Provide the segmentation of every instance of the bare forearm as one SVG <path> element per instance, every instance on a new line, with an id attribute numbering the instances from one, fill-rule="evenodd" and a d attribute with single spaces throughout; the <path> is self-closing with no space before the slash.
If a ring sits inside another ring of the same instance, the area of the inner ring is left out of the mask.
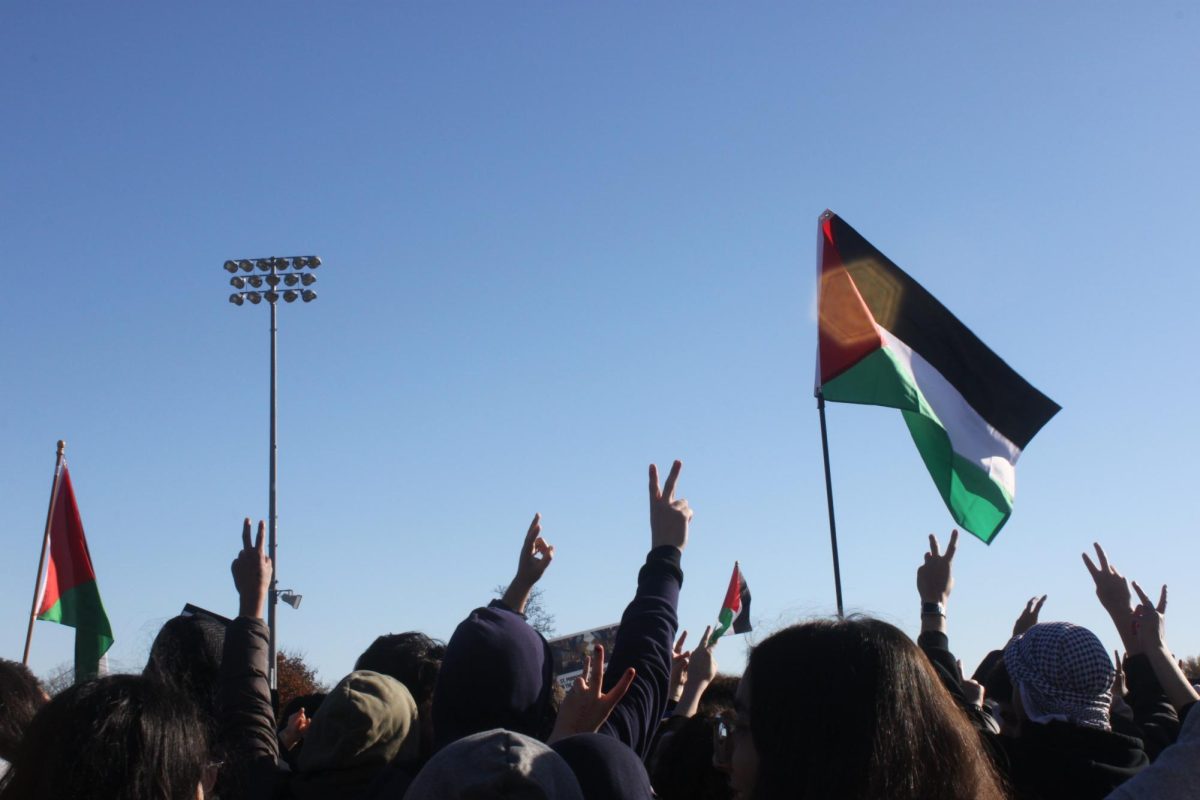
<path id="1" fill-rule="evenodd" d="M 1180 669 L 1176 660 L 1164 644 L 1163 646 L 1146 650 L 1145 655 L 1150 662 L 1159 683 L 1171 704 L 1178 711 L 1187 705 L 1200 699 L 1196 691 Z"/>
<path id="2" fill-rule="evenodd" d="M 519 614 L 523 614 L 528 603 L 532 591 L 533 585 L 525 582 L 518 578 L 514 578 L 507 588 L 501 600 L 510 609 Z"/>

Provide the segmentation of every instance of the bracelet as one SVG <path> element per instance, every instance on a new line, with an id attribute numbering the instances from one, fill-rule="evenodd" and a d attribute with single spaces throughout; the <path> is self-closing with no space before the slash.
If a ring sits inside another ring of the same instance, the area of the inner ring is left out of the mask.
<path id="1" fill-rule="evenodd" d="M 937 616 L 946 617 L 946 613 L 945 606 L 939 602 L 923 602 L 921 608 L 921 616 Z"/>

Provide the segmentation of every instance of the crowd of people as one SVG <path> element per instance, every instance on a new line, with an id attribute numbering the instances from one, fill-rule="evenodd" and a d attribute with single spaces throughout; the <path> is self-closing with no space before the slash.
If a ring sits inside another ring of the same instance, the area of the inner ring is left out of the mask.
<path id="1" fill-rule="evenodd" d="M 866 616 L 812 619 L 780 630 L 754 647 L 741 677 L 719 675 L 710 628 L 689 651 L 676 616 L 692 510 L 675 492 L 682 465 L 676 460 L 663 484 L 650 466 L 650 546 L 610 653 L 598 646 L 568 693 L 557 691 L 550 647 L 523 616 L 531 591 L 555 557 L 536 516 L 521 544 L 517 573 L 501 598 L 471 612 L 444 644 L 418 632 L 381 635 L 331 691 L 274 708 L 268 680 L 268 631 L 262 615 L 273 574 L 260 523 L 255 537 L 247 518 L 232 570 L 240 614 L 227 625 L 202 617 L 178 617 L 162 627 L 142 675 L 112 675 L 78 683 L 50 699 L 28 669 L 7 660 L 0 667 L 0 800 L 88 798 L 166 800 L 219 797 L 223 800 L 579 798 L 939 800 L 1150 799 L 1200 797 L 1200 712 L 1189 713 L 1199 696 L 1165 641 L 1166 586 L 1156 601 L 1118 572 L 1097 544 L 1095 561 L 1083 555 L 1099 599 L 1119 631 L 1125 652 L 1112 659 L 1093 631 L 1065 622 L 1039 622 L 1044 597 L 1029 601 L 1009 638 L 966 679 L 950 647 L 947 611 L 958 532 L 952 533 L 944 551 L 934 536 L 915 575 L 922 627 L 915 641 L 894 625 Z"/>

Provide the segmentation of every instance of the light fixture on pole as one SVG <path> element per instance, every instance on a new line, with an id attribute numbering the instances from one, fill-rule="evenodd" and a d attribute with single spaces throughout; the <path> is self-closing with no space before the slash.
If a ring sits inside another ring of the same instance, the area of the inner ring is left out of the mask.
<path id="1" fill-rule="evenodd" d="M 268 553 L 274 567 L 269 594 L 268 610 L 269 648 L 268 656 L 269 684 L 272 689 L 277 688 L 277 642 L 276 611 L 277 602 L 281 600 L 294 608 L 299 608 L 302 596 L 289 590 L 277 590 L 278 563 L 277 558 L 277 497 L 276 488 L 277 466 L 277 305 L 280 298 L 290 303 L 297 299 L 297 292 L 291 289 L 281 294 L 275 290 L 281 282 L 289 286 L 300 284 L 308 286 L 315 282 L 317 276 L 300 270 L 314 269 L 323 263 L 317 256 L 295 256 L 229 260 L 224 262 L 223 269 L 231 274 L 230 283 L 237 291 L 230 295 L 229 301 L 236 306 L 243 306 L 246 301 L 255 306 L 266 300 L 270 307 L 270 408 L 269 465 Z M 306 289 L 298 294 L 306 304 L 316 298 L 316 292 Z M 256 268 L 265 274 L 237 275 L 238 271 L 252 274 Z M 260 292 L 255 290 L 263 287 L 265 282 L 268 291 Z M 248 284 L 252 290 L 244 290 Z"/>

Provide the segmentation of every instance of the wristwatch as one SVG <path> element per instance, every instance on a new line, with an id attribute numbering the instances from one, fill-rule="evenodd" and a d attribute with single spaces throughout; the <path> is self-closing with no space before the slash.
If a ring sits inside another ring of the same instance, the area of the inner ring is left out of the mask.
<path id="1" fill-rule="evenodd" d="M 939 602 L 923 602 L 921 608 L 921 616 L 938 616 L 945 617 L 946 613 L 945 606 Z"/>

